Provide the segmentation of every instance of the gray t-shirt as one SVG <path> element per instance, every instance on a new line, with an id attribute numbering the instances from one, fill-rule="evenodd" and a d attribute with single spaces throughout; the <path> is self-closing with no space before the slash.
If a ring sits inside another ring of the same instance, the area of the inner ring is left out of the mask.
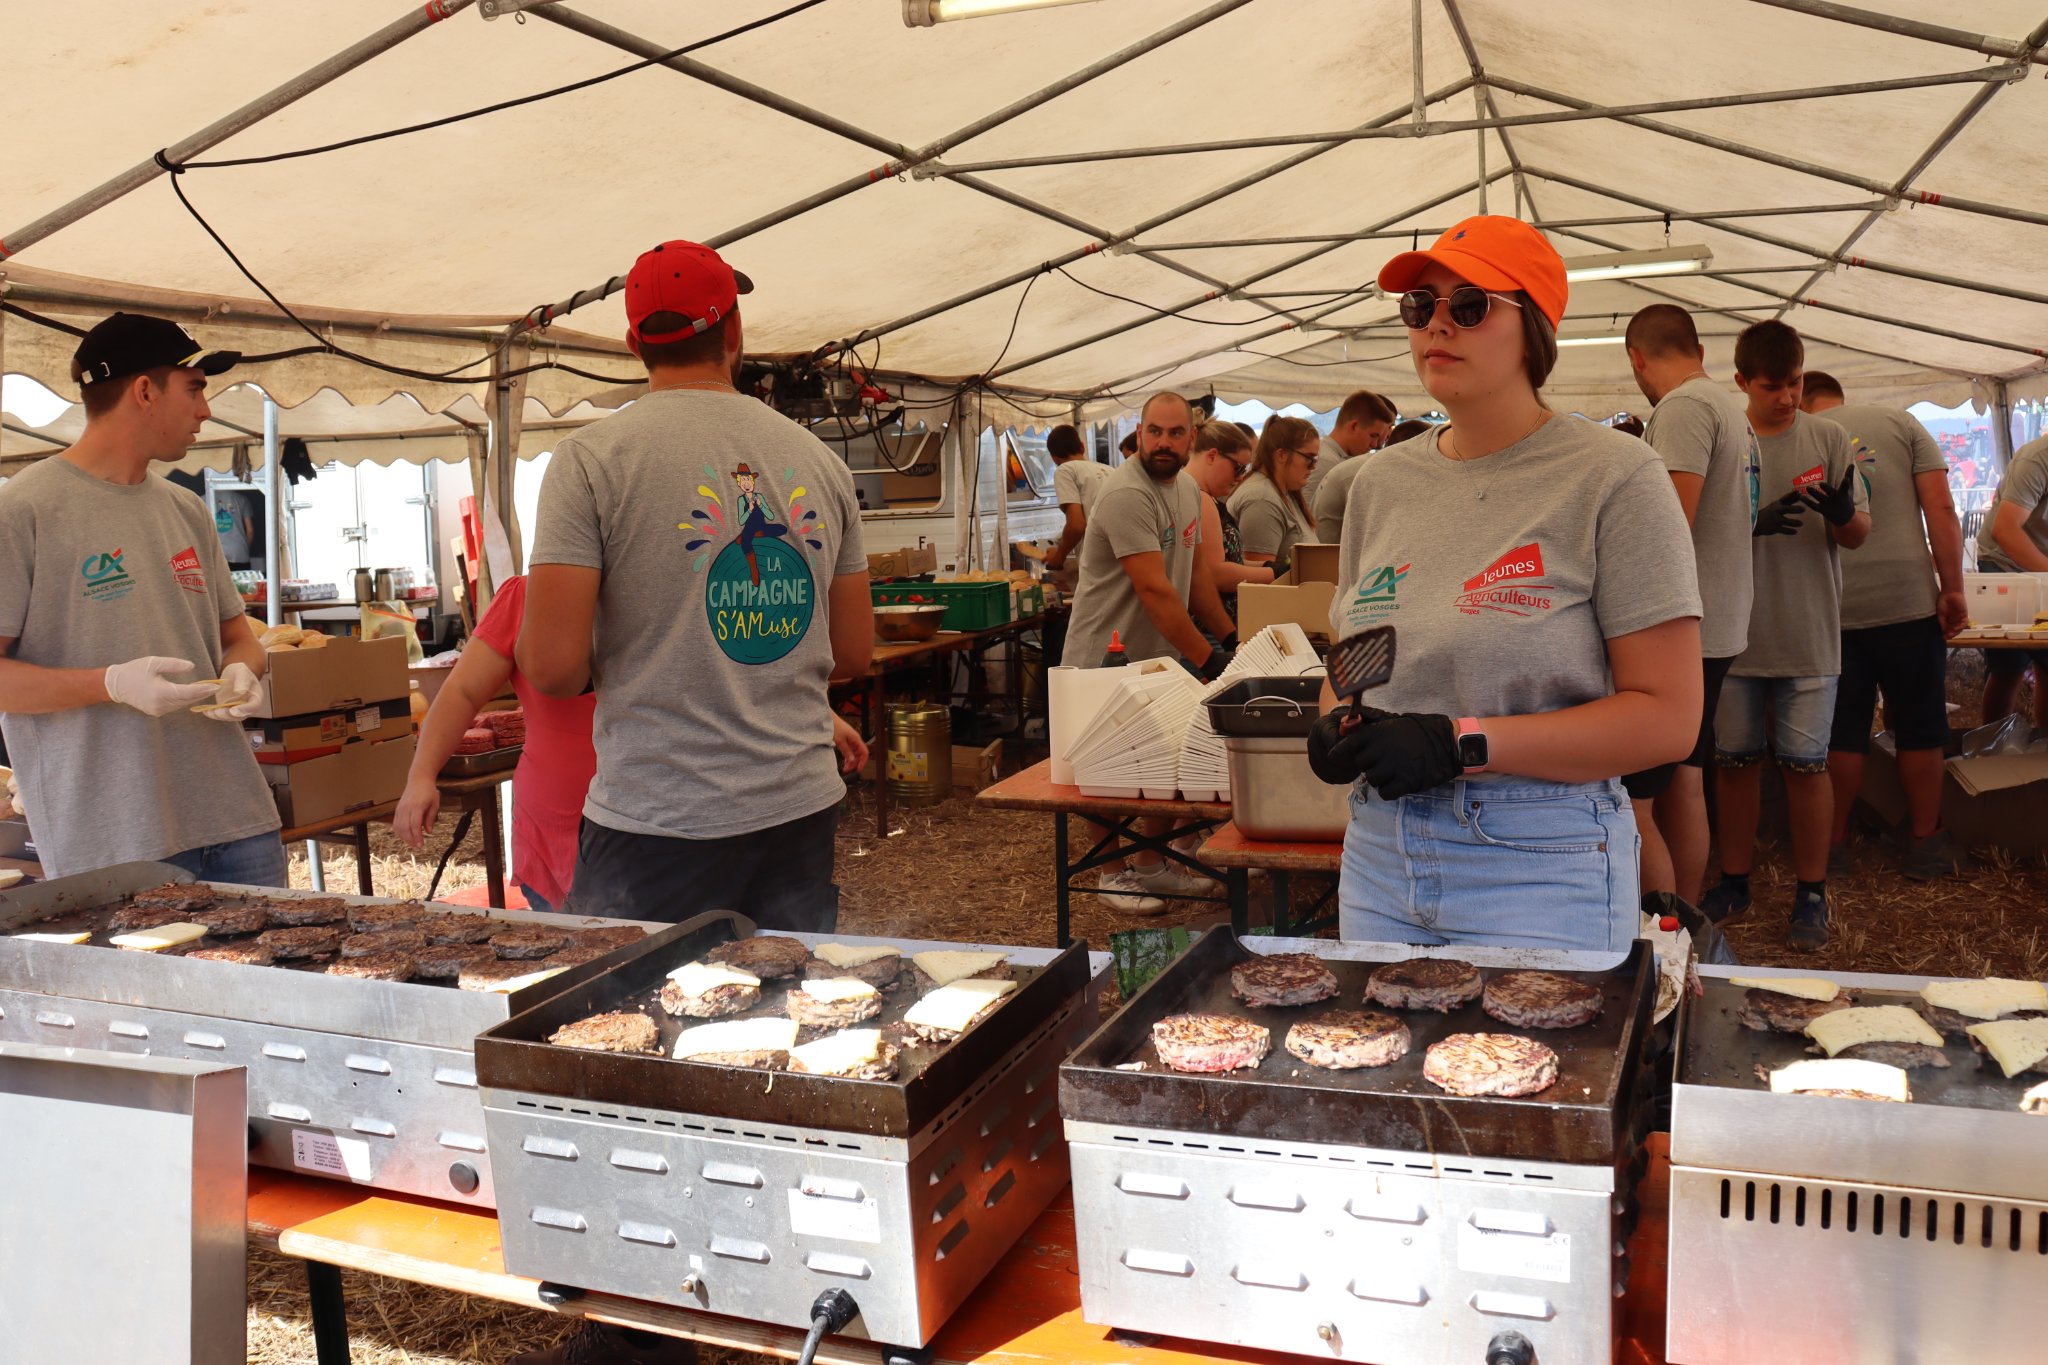
<path id="1" fill-rule="evenodd" d="M 2036 548 L 2048 555 L 2048 435 L 2022 446 L 2014 456 L 1999 487 L 1997 499 L 1986 518 L 1978 540 L 1978 559 L 2015 571 L 2020 567 L 1997 543 L 1994 532 L 1999 508 L 2009 503 L 2025 514 L 2024 529 Z"/>
<path id="2" fill-rule="evenodd" d="M 1825 519 L 1808 509 L 1796 534 L 1752 538 L 1755 595 L 1747 647 L 1731 667 L 1731 677 L 1825 677 L 1840 673 L 1840 606 L 1842 578 L 1838 550 Z M 1837 484 L 1852 463 L 1849 435 L 1831 420 L 1798 412 L 1791 427 L 1776 436 L 1761 438 L 1761 500 L 1767 505 L 1795 489 L 1822 483 Z M 1851 483 L 1857 510 L 1868 511 L 1868 499 L 1861 479 Z"/>
<path id="3" fill-rule="evenodd" d="M 1111 472 L 1108 467 L 1085 458 L 1077 458 L 1057 465 L 1054 472 L 1056 502 L 1059 506 L 1080 505 L 1085 516 L 1092 514 L 1094 504 Z"/>
<path id="4" fill-rule="evenodd" d="M 1323 483 L 1336 471 L 1351 463 L 1356 457 L 1349 456 L 1345 449 L 1330 436 L 1320 437 L 1318 454 L 1302 492 L 1304 502 L 1313 510 Z"/>
<path id="5" fill-rule="evenodd" d="M 1304 494 L 1316 519 L 1318 535 L 1326 540 L 1336 540 L 1343 524 L 1345 509 L 1352 486 L 1371 455 L 1361 455 L 1346 460 L 1331 470 L 1312 494 L 1304 488 Z"/>
<path id="6" fill-rule="evenodd" d="M 1745 400 L 1702 375 L 1677 386 L 1657 404 L 1643 437 L 1671 471 L 1701 476 L 1703 482 L 1691 532 L 1705 613 L 1701 629 L 1703 656 L 1712 660 L 1740 655 L 1747 643 L 1753 594 L 1751 540 L 1758 499 L 1758 445 L 1747 420 Z"/>
<path id="7" fill-rule="evenodd" d="M 1175 656 L 1178 652 L 1152 622 L 1120 562 L 1126 556 L 1149 552 L 1162 553 L 1167 576 L 1183 603 L 1188 600 L 1197 546 L 1200 542 L 1199 490 L 1184 472 L 1164 486 L 1151 477 L 1141 459 L 1129 459 L 1112 474 L 1090 515 L 1081 550 L 1079 579 L 1061 664 L 1086 668 L 1098 667 L 1115 631 L 1120 635 L 1130 661 Z"/>
<path id="8" fill-rule="evenodd" d="M 17 639 L 12 658 L 48 668 L 96 668 L 148 655 L 191 659 L 196 669 L 180 681 L 218 677 L 222 662 L 220 622 L 244 615 L 210 514 L 197 496 L 153 475 L 132 486 L 104 482 L 60 456 L 51 456 L 0 486 L 0 636 Z M 107 702 L 62 712 L 0 716 L 45 873 L 61 877 L 123 862 L 148 860 L 278 830 L 280 817 L 241 726 L 182 710 L 154 719 L 121 704 Z"/>
<path id="9" fill-rule="evenodd" d="M 1383 623 L 1399 628 L 1393 680 L 1367 698 L 1378 709 L 1482 717 L 1542 713 L 1585 703 L 1612 694 L 1605 641 L 1701 612 L 1697 580 L 1683 513 L 1664 469 L 1644 443 L 1577 417 L 1558 414 L 1514 446 L 1468 465 L 1449 459 L 1436 448 L 1441 427 L 1374 454 L 1354 483 L 1341 538 L 1339 585 L 1330 616 L 1337 639 Z"/>
<path id="10" fill-rule="evenodd" d="M 1841 628 L 1846 631 L 1882 626 L 1934 616 L 1939 592 L 1915 480 L 1921 473 L 1946 473 L 1946 461 L 1930 434 L 1917 420 L 1902 410 L 1869 405 L 1842 405 L 1819 414 L 1847 431 L 1871 511 L 1872 525 L 1867 541 L 1841 560 Z"/>
<path id="11" fill-rule="evenodd" d="M 830 581 L 866 570 L 859 508 L 847 466 L 816 439 L 753 398 L 718 391 L 668 390 L 650 394 L 558 443 L 542 490 L 532 563 L 578 565 L 602 570 L 593 652 L 597 697 L 594 733 L 598 765 L 583 812 L 595 824 L 630 833 L 704 839 L 754 832 L 817 813 L 845 794 L 831 742 L 827 687 L 833 664 L 827 618 Z"/>
<path id="12" fill-rule="evenodd" d="M 1239 526 L 1241 548 L 1244 553 L 1274 556 L 1279 560 L 1291 561 L 1293 547 L 1300 541 L 1314 538 L 1301 508 L 1294 499 L 1285 495 L 1263 474 L 1253 473 L 1229 496 L 1227 507 Z"/>

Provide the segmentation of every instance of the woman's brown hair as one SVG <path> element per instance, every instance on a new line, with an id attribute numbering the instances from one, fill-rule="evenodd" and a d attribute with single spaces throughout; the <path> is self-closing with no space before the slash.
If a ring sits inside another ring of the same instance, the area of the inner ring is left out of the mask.
<path id="1" fill-rule="evenodd" d="M 1193 444 L 1194 451 L 1215 450 L 1226 454 L 1240 450 L 1252 450 L 1254 441 L 1236 424 L 1225 421 L 1211 421 L 1201 424 L 1196 431 Z"/>
<path id="2" fill-rule="evenodd" d="M 1283 452 L 1296 450 L 1309 441 L 1320 440 L 1320 431 L 1311 423 L 1304 419 L 1275 415 L 1269 419 L 1263 428 L 1253 455 L 1252 472 L 1263 476 L 1280 492 L 1275 474 L 1278 457 Z M 1300 512 L 1305 526 L 1312 531 L 1316 528 L 1316 520 L 1299 490 L 1282 493 L 1283 497 L 1292 500 Z"/>
<path id="3" fill-rule="evenodd" d="M 1525 369 L 1533 389 L 1539 393 L 1554 369 L 1558 358 L 1556 331 L 1547 317 L 1526 294 L 1518 292 L 1515 296 L 1523 305 L 1520 311 L 1525 349 Z"/>

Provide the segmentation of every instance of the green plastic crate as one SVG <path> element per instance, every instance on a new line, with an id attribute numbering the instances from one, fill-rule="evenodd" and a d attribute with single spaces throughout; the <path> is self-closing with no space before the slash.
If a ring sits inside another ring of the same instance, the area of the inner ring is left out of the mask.
<path id="1" fill-rule="evenodd" d="M 1005 624 L 1009 619 L 1009 584 L 1005 582 L 953 582 L 875 585 L 870 588 L 874 605 L 943 604 L 946 608 L 941 629 L 952 631 L 975 631 Z"/>

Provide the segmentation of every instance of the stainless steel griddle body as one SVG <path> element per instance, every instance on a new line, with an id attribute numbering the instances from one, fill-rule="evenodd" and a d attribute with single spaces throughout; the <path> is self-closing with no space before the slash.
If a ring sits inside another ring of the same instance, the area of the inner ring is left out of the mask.
<path id="1" fill-rule="evenodd" d="M 1484 1365 L 1496 1337 L 1518 1333 L 1543 1363 L 1609 1360 L 1647 1110 L 1642 1049 L 1656 977 L 1647 943 L 1617 955 L 1274 939 L 1242 940 L 1212 930 L 1138 994 L 1062 1067 L 1062 1110 L 1072 1155 L 1084 1317 L 1094 1323 L 1339 1360 Z M 1415 1038 L 1410 1055 L 1388 1067 L 1324 1073 L 1284 1053 L 1286 1028 L 1335 1007 L 1358 1008 L 1372 965 L 1419 956 L 1457 956 L 1486 970 L 1530 968 L 1584 975 L 1607 992 L 1602 1018 L 1577 1030 L 1520 1030 L 1490 1020 L 1475 1003 L 1448 1014 L 1399 1011 Z M 1450 1032 L 1510 1031 L 1542 1040 L 1560 1054 L 1560 1082 L 1525 1099 L 1459 1100 L 1421 1079 L 1425 1048 Z M 1249 1017 L 1273 1030 L 1272 1051 L 1257 1070 L 1215 1078 L 1164 1072 L 1148 1042 L 1151 1023 L 1170 1014 L 1206 1008 Z M 1306 1007 L 1253 1009 L 1229 998 L 1228 967 L 1256 953 L 1310 952 L 1325 960 L 1341 984 L 1335 999 Z"/>
<path id="2" fill-rule="evenodd" d="M 1823 976 L 1856 993 L 1860 1004 L 1913 1004 L 1932 978 L 1701 966 L 1705 997 L 1686 1000 L 1673 1090 L 1668 1358 L 1691 1365 L 1782 1360 L 1824 1365 L 1898 1361 L 1980 1363 L 2038 1360 L 2043 1352 L 2039 1307 L 2048 1283 L 2048 1117 L 2021 1113 L 2018 1099 L 2040 1076 L 2005 1078 L 1996 1063 L 1958 1042 L 1945 1047 L 1951 1068 L 1911 1070 L 1912 1104 L 1769 1093 L 1768 1072 L 1807 1055 L 1804 1037 L 1746 1030 L 1737 1018 L 1745 993 L 1729 976 Z"/>
<path id="3" fill-rule="evenodd" d="M 195 879 L 171 864 L 131 863 L 0 892 L 0 1039 L 247 1067 L 251 1163 L 480 1207 L 495 1207 L 494 1181 L 472 1051 L 475 1035 L 602 968 L 588 963 L 509 996 L 420 983 L 376 981 L 81 945 L 27 942 L 4 935 L 68 913 L 104 906 L 146 887 Z M 493 909 L 497 921 L 583 928 L 607 922 Z M 217 884 L 226 893 L 288 900 L 326 894 Z M 349 905 L 390 904 L 386 899 L 341 896 Z"/>
<path id="4" fill-rule="evenodd" d="M 507 1270 L 563 1285 L 796 1327 L 808 1326 L 814 1300 L 829 1287 L 847 1290 L 861 1309 L 845 1333 L 904 1348 L 922 1347 L 1067 1182 L 1070 1174 L 1057 1109 L 1057 1066 L 1095 1023 L 1111 960 L 1087 951 L 788 933 L 803 942 L 897 947 L 905 956 L 937 948 L 1005 952 L 1022 984 L 988 1019 L 936 1056 L 920 1060 L 895 1082 L 870 1082 L 576 1051 L 543 1042 L 560 1025 L 614 1008 L 638 1008 L 658 1015 L 666 1051 L 679 1027 L 702 1021 L 671 1019 L 648 1004 L 665 975 L 736 933 L 685 926 L 630 949 L 626 962 L 488 1033 L 477 1043 L 489 1134 L 499 1158 L 500 1218 Z"/>

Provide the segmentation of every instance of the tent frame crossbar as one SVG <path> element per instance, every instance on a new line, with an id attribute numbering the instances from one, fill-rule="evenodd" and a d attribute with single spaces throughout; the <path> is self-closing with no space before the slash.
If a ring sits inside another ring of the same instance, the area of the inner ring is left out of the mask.
<path id="1" fill-rule="evenodd" d="M 1877 13 L 1825 0 L 1752 0 L 1757 3 L 1806 15 L 2026 63 L 2048 63 L 2048 54 L 2040 51 L 2040 44 L 1951 28 L 1894 15 Z"/>
<path id="2" fill-rule="evenodd" d="M 1561 220 L 1534 220 L 1532 224 L 1542 230 L 1629 225 L 1653 225 L 1665 222 L 1709 222 L 1722 219 L 1785 216 L 1800 216 L 1863 212 L 1888 206 L 1884 200 L 1860 200 L 1846 203 L 1660 214 L 1653 213 Z M 1165 252 L 1383 240 L 1399 240 L 1440 235 L 1447 227 L 1407 227 L 1369 232 L 1333 233 L 1143 243 L 1147 250 Z"/>

